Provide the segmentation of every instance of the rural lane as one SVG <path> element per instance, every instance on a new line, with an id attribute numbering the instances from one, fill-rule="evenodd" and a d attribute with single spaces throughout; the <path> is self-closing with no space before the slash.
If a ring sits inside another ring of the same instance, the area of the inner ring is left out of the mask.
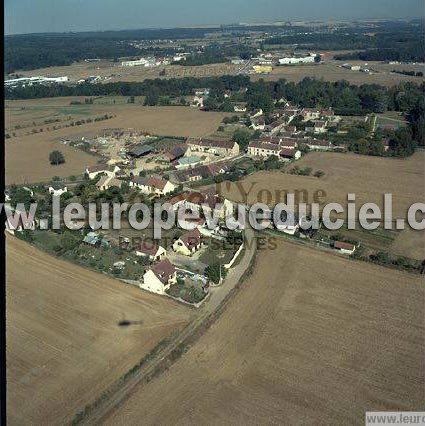
<path id="1" fill-rule="evenodd" d="M 255 232 L 251 228 L 247 227 L 245 231 L 245 248 L 242 258 L 238 264 L 230 270 L 226 278 L 221 286 L 210 288 L 210 296 L 208 301 L 199 310 L 199 315 L 189 324 L 161 350 L 156 354 L 143 366 L 122 383 L 117 384 L 105 395 L 97 400 L 93 405 L 88 408 L 83 416 L 79 419 L 75 418 L 75 423 L 80 424 L 97 424 L 101 423 L 120 405 L 129 397 L 131 393 L 158 369 L 160 369 L 162 364 L 166 364 L 168 359 L 177 348 L 190 342 L 190 340 L 197 332 L 201 332 L 204 325 L 208 326 L 210 319 L 214 320 L 213 315 L 221 309 L 226 303 L 230 294 L 235 288 L 243 277 L 245 273 L 250 267 L 255 258 L 256 246 Z"/>

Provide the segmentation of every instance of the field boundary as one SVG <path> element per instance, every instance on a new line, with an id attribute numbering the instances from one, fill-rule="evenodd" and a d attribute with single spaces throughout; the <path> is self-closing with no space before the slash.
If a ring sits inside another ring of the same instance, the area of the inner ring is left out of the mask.
<path id="1" fill-rule="evenodd" d="M 255 244 L 252 244 L 252 251 L 245 251 L 245 256 L 250 255 L 247 266 L 225 296 L 212 311 L 206 311 L 191 322 L 179 333 L 161 341 L 143 358 L 112 385 L 107 389 L 92 403 L 76 414 L 72 422 L 73 425 L 100 423 L 114 410 L 125 402 L 136 386 L 145 384 L 171 367 L 204 333 L 222 314 L 228 302 L 239 290 L 242 284 L 253 272 L 255 267 L 257 250 Z M 143 369 L 146 363 L 152 361 L 152 365 Z M 251 230 L 253 241 L 255 238 L 255 232 Z M 114 398 L 114 394 L 121 393 Z"/>

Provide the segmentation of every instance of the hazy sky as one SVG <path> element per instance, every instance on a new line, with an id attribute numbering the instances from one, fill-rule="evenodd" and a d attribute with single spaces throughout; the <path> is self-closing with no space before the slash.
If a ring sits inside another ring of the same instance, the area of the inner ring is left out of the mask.
<path id="1" fill-rule="evenodd" d="M 173 27 L 177 26 L 248 22 L 307 19 L 351 19 L 396 17 L 394 18 L 418 17 L 423 16 L 423 0 L 5 0 L 5 34 L 18 33 L 46 32 L 85 31 L 113 29 L 135 29 L 153 27 Z"/>

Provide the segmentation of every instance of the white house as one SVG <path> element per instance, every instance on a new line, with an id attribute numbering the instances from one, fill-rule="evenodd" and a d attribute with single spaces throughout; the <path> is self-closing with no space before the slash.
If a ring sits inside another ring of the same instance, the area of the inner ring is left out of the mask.
<path id="1" fill-rule="evenodd" d="M 202 236 L 198 228 L 193 229 L 195 230 L 188 231 L 185 233 L 178 239 L 173 243 L 173 248 L 177 253 L 185 255 L 190 256 L 202 247 Z"/>
<path id="2" fill-rule="evenodd" d="M 174 191 L 176 187 L 174 184 L 167 180 L 162 179 L 153 177 L 146 178 L 140 177 L 135 177 L 129 182 L 129 186 L 131 187 L 140 189 L 142 193 L 149 195 L 155 195 L 160 196 L 168 194 Z"/>
<path id="3" fill-rule="evenodd" d="M 147 257 L 151 261 L 159 261 L 165 258 L 167 253 L 165 248 L 152 242 L 144 241 L 135 246 L 135 252 L 137 256 Z"/>
<path id="4" fill-rule="evenodd" d="M 68 192 L 67 186 L 65 185 L 57 184 L 53 184 L 48 187 L 48 190 L 51 195 L 58 196 L 62 195 L 64 193 Z"/>
<path id="5" fill-rule="evenodd" d="M 108 176 L 102 176 L 98 182 L 96 184 L 97 189 L 101 191 L 104 191 L 112 187 L 121 188 L 122 184 L 122 181 L 114 177 Z"/>
<path id="6" fill-rule="evenodd" d="M 87 167 L 85 171 L 89 178 L 89 179 L 93 179 L 97 177 L 100 174 L 106 174 L 106 175 L 111 177 L 115 177 L 116 173 L 121 169 L 119 167 L 115 165 L 99 164 L 98 165 Z"/>
<path id="7" fill-rule="evenodd" d="M 171 264 L 168 259 L 165 258 L 158 263 L 154 265 L 147 271 L 145 273 L 143 277 L 143 281 L 140 285 L 140 288 L 155 293 L 163 295 L 170 287 L 172 285 L 176 283 L 177 281 L 176 271 L 174 265 Z"/>
<path id="8" fill-rule="evenodd" d="M 229 140 L 218 140 L 198 138 L 188 138 L 186 142 L 189 148 L 185 155 L 188 155 L 193 152 L 207 152 L 213 154 L 217 154 L 229 156 L 235 156 L 239 154 L 239 143 Z"/>
<path id="9" fill-rule="evenodd" d="M 218 211 L 217 215 L 221 219 L 232 215 L 234 210 L 234 206 L 232 202 L 216 194 L 196 192 L 183 192 L 170 199 L 169 203 L 173 206 L 173 210 L 176 211 L 183 205 L 185 209 L 189 210 L 194 213 L 213 215 Z"/>
<path id="10" fill-rule="evenodd" d="M 247 110 L 246 106 L 240 105 L 235 105 L 234 107 L 234 111 L 237 112 L 246 112 Z"/>
<path id="11" fill-rule="evenodd" d="M 338 250 L 342 253 L 345 254 L 349 254 L 349 255 L 353 254 L 356 248 L 355 245 L 349 243 L 337 241 L 334 244 L 334 249 Z"/>
<path id="12" fill-rule="evenodd" d="M 282 149 L 280 145 L 273 143 L 265 142 L 257 140 L 249 142 L 248 149 L 248 154 L 255 157 L 268 157 L 274 155 L 279 157 L 280 153 Z"/>
<path id="13" fill-rule="evenodd" d="M 295 213 L 290 213 L 292 212 L 287 213 L 286 211 L 282 211 L 281 216 L 281 223 L 276 223 L 276 229 L 282 232 L 286 233 L 290 235 L 294 235 L 300 228 L 301 221 L 305 218 L 301 218 Z"/>

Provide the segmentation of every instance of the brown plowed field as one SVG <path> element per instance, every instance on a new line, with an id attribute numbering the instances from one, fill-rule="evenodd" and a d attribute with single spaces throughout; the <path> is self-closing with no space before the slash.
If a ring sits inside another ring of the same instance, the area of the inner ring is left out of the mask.
<path id="1" fill-rule="evenodd" d="M 68 424 L 77 412 L 96 399 L 101 393 L 134 365 L 160 341 L 188 323 L 193 312 L 184 306 L 158 296 L 151 295 L 139 289 L 50 256 L 15 238 L 7 236 L 7 290 L 7 403 L 8 425 L 35 424 Z M 128 327 L 121 327 L 117 324 L 124 319 L 136 322 Z"/>
<path id="2" fill-rule="evenodd" d="M 365 410 L 406 410 L 419 411 L 423 408 L 424 390 L 424 283 L 417 277 L 371 265 L 352 261 L 279 240 L 275 250 L 260 251 L 254 273 L 242 286 L 241 290 L 229 303 L 221 317 L 189 351 L 166 372 L 134 392 L 127 401 L 110 416 L 108 424 L 182 425 L 263 424 L 364 424 Z"/>

